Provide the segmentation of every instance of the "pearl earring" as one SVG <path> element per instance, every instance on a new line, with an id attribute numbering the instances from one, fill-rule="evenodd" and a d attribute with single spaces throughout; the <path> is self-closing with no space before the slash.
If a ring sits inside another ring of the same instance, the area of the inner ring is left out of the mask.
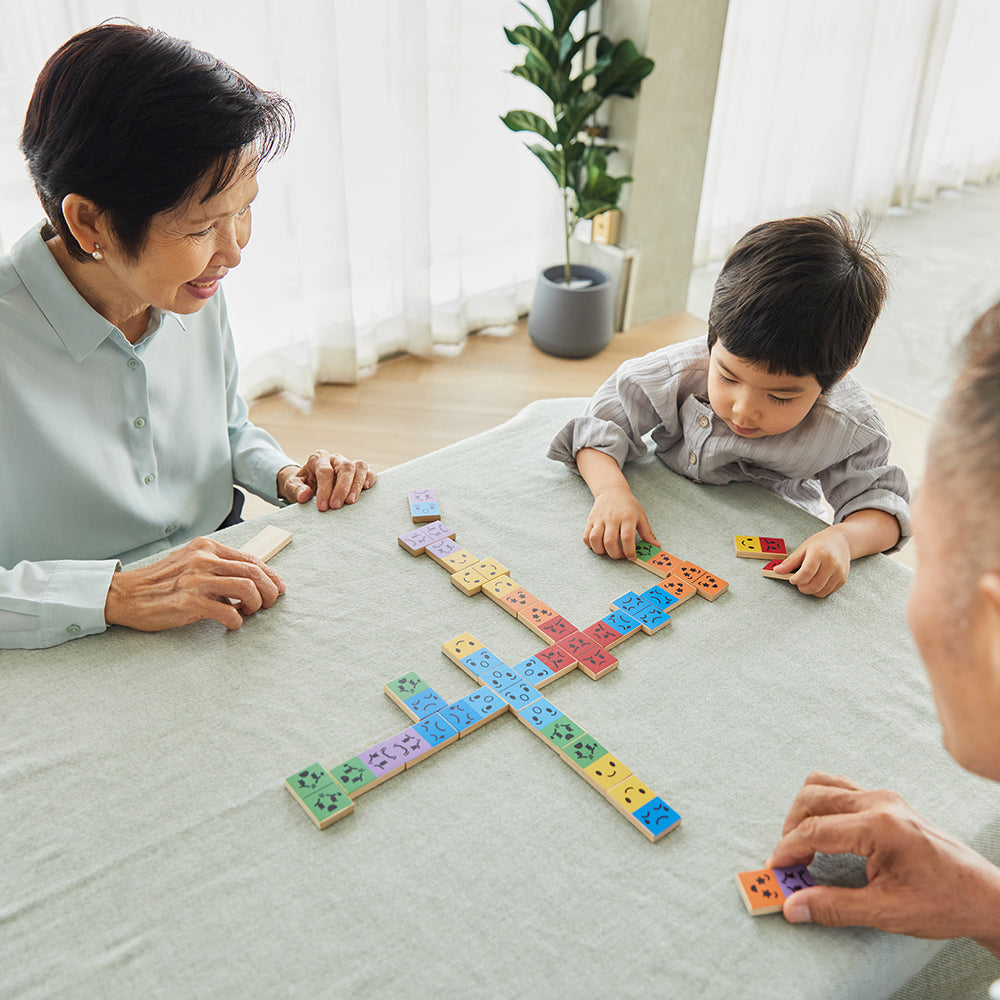
<path id="1" fill-rule="evenodd" d="M 103 260 L 104 258 L 103 254 L 100 249 L 98 244 L 94 244 L 95 248 L 91 255 L 94 260 L 99 262 Z"/>

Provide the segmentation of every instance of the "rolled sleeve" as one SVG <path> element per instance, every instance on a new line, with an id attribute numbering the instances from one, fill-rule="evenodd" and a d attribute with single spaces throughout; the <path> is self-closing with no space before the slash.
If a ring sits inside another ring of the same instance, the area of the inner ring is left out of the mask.
<path id="1" fill-rule="evenodd" d="M 855 512 L 868 509 L 882 510 L 896 518 L 900 531 L 899 541 L 890 551 L 895 551 L 902 547 L 912 534 L 909 503 L 910 492 L 903 470 L 888 462 L 889 440 L 885 437 L 880 437 L 863 448 L 851 454 L 843 461 L 824 471 L 819 477 L 827 499 L 834 511 L 834 523 L 839 523 Z"/>
<path id="2" fill-rule="evenodd" d="M 550 445 L 547 457 L 564 463 L 576 472 L 575 456 L 582 448 L 592 448 L 611 455 L 621 467 L 628 461 L 645 456 L 647 449 L 644 436 L 668 420 L 677 423 L 677 381 L 663 352 L 654 353 L 626 362 L 604 383 L 586 407 L 584 414 L 566 424 Z"/>
<path id="3" fill-rule="evenodd" d="M 9 570 L 0 570 L 0 648 L 46 648 L 73 639 L 106 631 L 104 611 L 112 576 L 121 564 L 116 560 L 86 561 L 61 560 L 19 563 Z"/>

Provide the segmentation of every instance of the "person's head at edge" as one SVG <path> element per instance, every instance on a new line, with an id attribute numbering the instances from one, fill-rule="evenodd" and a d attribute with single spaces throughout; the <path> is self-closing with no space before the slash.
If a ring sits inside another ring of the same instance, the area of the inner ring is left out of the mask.
<path id="1" fill-rule="evenodd" d="M 106 23 L 77 34 L 54 52 L 39 75 L 27 111 L 20 145 L 55 237 L 50 244 L 62 268 L 92 306 L 112 321 L 132 321 L 140 334 L 149 305 L 182 313 L 196 312 L 215 293 L 217 280 L 236 264 L 250 234 L 250 203 L 256 193 L 256 173 L 261 163 L 286 150 L 294 121 L 286 99 L 261 90 L 220 60 L 160 31 L 125 23 Z"/>
<path id="2" fill-rule="evenodd" d="M 913 511 L 918 565 L 909 603 L 909 623 L 930 677 L 947 751 L 966 769 L 1000 781 L 1000 541 L 996 507 L 1000 493 L 1000 306 L 999 302 L 978 319 L 967 338 L 965 362 L 937 420 L 929 448 L 927 471 Z"/>

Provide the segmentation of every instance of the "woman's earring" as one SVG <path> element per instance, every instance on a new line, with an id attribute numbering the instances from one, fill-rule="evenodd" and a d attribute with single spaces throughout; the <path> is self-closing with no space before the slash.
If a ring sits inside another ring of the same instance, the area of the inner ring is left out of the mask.
<path id="1" fill-rule="evenodd" d="M 94 250 L 91 255 L 94 260 L 99 262 L 104 259 L 103 254 L 100 249 L 98 244 L 94 244 Z"/>

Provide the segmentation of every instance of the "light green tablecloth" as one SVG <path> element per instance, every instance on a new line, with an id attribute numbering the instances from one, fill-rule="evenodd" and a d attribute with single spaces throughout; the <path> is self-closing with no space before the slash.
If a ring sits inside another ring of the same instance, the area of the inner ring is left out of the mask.
<path id="1" fill-rule="evenodd" d="M 472 681 L 440 653 L 441 642 L 468 629 L 510 664 L 538 651 L 542 642 L 483 596 L 465 598 L 430 559 L 408 556 L 395 541 L 409 525 L 406 489 L 435 487 L 447 522 L 472 553 L 502 561 L 516 580 L 580 626 L 606 615 L 610 598 L 655 581 L 636 566 L 593 556 L 579 541 L 590 497 L 583 482 L 544 457 L 547 442 L 580 401 L 534 403 L 505 426 L 385 473 L 360 505 L 321 516 L 310 504 L 227 530 L 224 539 L 240 545 L 270 521 L 294 531 L 294 541 L 271 562 L 289 584 L 284 598 L 231 634 L 211 622 L 152 636 L 118 629 L 47 651 L 1 653 L 0 997 L 542 997 L 769 997 L 835 998 L 888 997 L 941 947 L 866 930 L 801 927 L 745 914 L 732 877 L 767 858 L 795 792 L 811 768 L 847 773 L 866 785 L 895 787 L 928 816 L 997 860 L 1000 799 L 996 786 L 965 774 L 943 751 L 928 685 L 903 621 L 909 571 L 883 556 L 856 563 L 845 591 L 819 602 L 760 576 L 760 562 L 733 558 L 733 534 L 779 535 L 795 543 L 817 527 L 812 517 L 753 487 L 698 487 L 647 459 L 628 473 L 665 547 L 729 579 L 732 588 L 715 603 L 690 600 L 664 631 L 619 646 L 621 668 L 596 683 L 576 672 L 546 688 L 546 695 L 634 769 L 684 817 L 678 830 L 652 845 L 514 718 L 505 716 L 358 799 L 355 813 L 321 833 L 282 787 L 285 776 L 315 761 L 336 765 L 409 724 L 382 690 L 384 682 L 413 669 L 449 700 L 473 690 Z M 975 950 L 964 960 L 978 987 L 1000 971 Z M 815 870 L 840 878 L 858 867 L 820 858 Z M 910 995 L 955 996 L 945 987 Z"/>

